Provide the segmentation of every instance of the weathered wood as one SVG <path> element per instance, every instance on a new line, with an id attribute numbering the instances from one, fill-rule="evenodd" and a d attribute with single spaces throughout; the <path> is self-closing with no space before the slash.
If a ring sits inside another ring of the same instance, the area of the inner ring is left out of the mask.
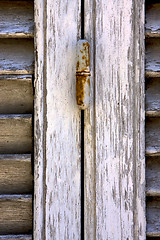
<path id="1" fill-rule="evenodd" d="M 155 149 L 154 147 L 150 147 L 146 149 L 146 156 L 155 157 L 153 156 L 157 157 L 155 156 L 160 156 L 160 150 L 159 152 L 160 149 Z"/>
<path id="2" fill-rule="evenodd" d="M 151 37 L 150 39 L 146 39 L 146 45 L 145 43 L 146 49 L 146 71 L 151 71 L 155 72 L 160 71 L 160 54 L 159 56 L 160 42 L 158 38 L 152 39 Z"/>
<path id="3" fill-rule="evenodd" d="M 0 115 L 0 154 L 9 153 L 13 154 L 16 153 L 31 153 L 32 151 L 32 119 L 31 115 L 27 114 L 23 115 L 14 115 L 10 114 L 12 115 Z"/>
<path id="4" fill-rule="evenodd" d="M 160 157 L 153 157 L 151 158 L 147 158 L 146 161 L 146 190 L 148 194 L 146 195 L 150 195 L 153 194 L 155 196 L 159 195 L 160 196 L 160 165 Z"/>
<path id="5" fill-rule="evenodd" d="M 150 152 L 151 150 L 152 154 L 154 152 L 160 152 L 160 122 L 158 118 L 150 118 L 146 120 L 146 151 Z"/>
<path id="6" fill-rule="evenodd" d="M 32 240 L 32 236 L 30 235 L 2 235 L 1 237 L 0 235 L 0 240 Z"/>
<path id="7" fill-rule="evenodd" d="M 146 38 L 160 38 L 160 33 L 150 32 L 146 32 L 145 35 Z"/>
<path id="8" fill-rule="evenodd" d="M 145 112 L 146 117 L 160 117 L 160 111 L 146 111 L 146 114 Z"/>
<path id="9" fill-rule="evenodd" d="M 11 154 L 13 155 L 0 155 L 0 194 L 28 194 L 32 192 L 33 188 L 32 180 L 33 180 L 32 170 L 31 161 L 31 155 L 17 155 Z"/>
<path id="10" fill-rule="evenodd" d="M 35 0 L 35 18 L 36 26 L 35 30 L 36 48 L 35 81 L 35 174 L 34 172 L 35 179 L 34 220 L 34 240 L 61 239 L 81 239 L 80 228 L 81 221 L 80 216 L 80 111 L 76 103 L 76 80 L 75 76 L 76 68 L 76 48 L 77 40 L 80 36 L 80 1 L 76 1 L 72 0 L 68 1 L 61 0 L 56 2 L 51 0 L 44 1 Z"/>
<path id="11" fill-rule="evenodd" d="M 90 104 L 89 108 L 84 111 L 84 153 L 84 198 L 84 239 L 96 239 L 96 196 L 95 187 L 96 189 L 95 180 L 95 158 L 94 154 L 95 154 L 94 150 L 95 146 L 95 126 L 94 97 L 94 57 L 95 59 L 94 50 L 95 45 L 94 40 L 94 26 L 95 26 L 93 14 L 94 12 L 94 1 L 90 0 L 86 0 L 84 8 L 85 9 L 84 20 L 84 37 L 89 41 L 90 45 L 90 69 L 91 73 L 90 82 Z"/>
<path id="12" fill-rule="evenodd" d="M 0 74 L 8 74 L 8 73 L 12 74 L 16 74 L 16 71 L 25 74 L 29 73 L 32 74 L 33 72 L 33 55 L 34 51 L 33 46 L 33 40 L 31 39 L 0 39 L 0 53 L 1 51 L 0 58 Z"/>
<path id="13" fill-rule="evenodd" d="M 27 38 L 33 38 L 34 36 L 34 34 L 30 33 L 0 33 L 0 38 L 6 38 L 4 39 L 9 38 L 24 38 L 22 39 Z"/>
<path id="14" fill-rule="evenodd" d="M 2 36 L 1 34 L 8 33 L 18 33 L 31 34 L 33 35 L 34 22 L 33 18 L 34 19 L 33 1 L 7 1 L 1 0 L 0 3 L 0 14 L 1 18 L 0 22 L 0 37 Z"/>
<path id="15" fill-rule="evenodd" d="M 96 169 L 96 239 L 134 239 L 144 240 L 146 236 L 145 231 L 145 142 L 144 120 L 145 116 L 144 85 L 144 1 L 108 0 L 110 1 L 101 0 L 96 2 L 94 10 L 95 22 L 95 87 L 95 147 Z"/>
<path id="16" fill-rule="evenodd" d="M 148 71 L 145 72 L 145 77 L 148 78 L 153 78 L 160 77 L 160 72 Z"/>
<path id="17" fill-rule="evenodd" d="M 160 111 L 160 78 L 151 78 L 146 81 L 146 111 Z"/>
<path id="18" fill-rule="evenodd" d="M 26 76 L 18 75 L 1 75 L 0 78 L 0 113 L 3 114 L 9 114 L 15 113 L 13 114 L 28 113 L 32 113 L 33 109 L 33 95 L 32 76 L 30 75 Z"/>
<path id="19" fill-rule="evenodd" d="M 147 4 L 146 5 L 146 22 L 145 27 L 147 32 L 154 33 L 160 33 L 160 3 L 149 2 L 151 3 Z"/>
<path id="20" fill-rule="evenodd" d="M 25 234 L 31 233 L 32 229 L 32 199 L 31 195 L 0 195 L 0 213 L 1 211 L 0 218 L 0 234 Z"/>
<path id="21" fill-rule="evenodd" d="M 147 219 L 147 235 L 151 233 L 153 236 L 153 234 L 155 235 L 160 233 L 160 220 L 159 222 L 160 216 L 160 198 L 148 198 L 147 203 L 147 213 L 146 211 Z"/>

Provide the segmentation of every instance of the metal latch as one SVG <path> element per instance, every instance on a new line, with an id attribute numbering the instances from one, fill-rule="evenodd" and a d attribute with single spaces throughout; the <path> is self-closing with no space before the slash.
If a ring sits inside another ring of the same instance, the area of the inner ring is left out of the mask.
<path id="1" fill-rule="evenodd" d="M 89 48 L 89 44 L 87 40 L 79 40 L 77 46 L 77 57 L 76 76 L 76 95 L 77 103 L 80 108 L 80 109 L 84 110 L 89 107 L 90 97 L 90 63 Z"/>

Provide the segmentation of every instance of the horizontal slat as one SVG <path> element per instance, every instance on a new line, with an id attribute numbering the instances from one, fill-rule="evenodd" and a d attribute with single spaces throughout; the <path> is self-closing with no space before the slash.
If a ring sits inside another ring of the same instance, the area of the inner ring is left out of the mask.
<path id="1" fill-rule="evenodd" d="M 156 33 L 158 32 L 146 32 L 145 35 L 146 38 L 160 38 L 160 32 Z"/>
<path id="2" fill-rule="evenodd" d="M 160 56 L 159 52 L 160 46 L 160 39 L 158 38 L 153 38 L 155 39 L 149 38 L 147 39 L 146 40 L 146 71 L 153 71 L 155 72 L 160 71 Z"/>
<path id="3" fill-rule="evenodd" d="M 0 75 L 0 114 L 10 114 L 14 113 L 15 114 L 28 113 L 32 113 L 33 109 L 33 95 L 32 76 L 30 75 L 26 76 L 12 75 Z"/>
<path id="4" fill-rule="evenodd" d="M 146 190 L 147 196 L 160 196 L 160 164 L 160 157 L 149 157 L 147 158 L 146 159 Z"/>
<path id="5" fill-rule="evenodd" d="M 160 152 L 160 119 L 158 118 L 150 118 L 146 119 L 146 151 L 148 152 L 152 152 L 152 153 L 156 152 Z"/>
<path id="6" fill-rule="evenodd" d="M 31 39 L 0 39 L 0 74 L 12 74 L 21 73 L 26 74 L 33 73 L 33 63 L 34 59 L 33 52 L 34 54 L 33 44 L 33 40 Z"/>
<path id="7" fill-rule="evenodd" d="M 159 236 L 160 238 L 160 232 L 155 232 L 157 233 L 153 232 L 149 232 L 151 233 L 147 233 L 147 237 L 149 237 L 149 240 L 156 240 L 160 240 Z M 151 239 L 151 238 L 152 238 L 153 239 Z M 148 240 L 148 239 L 147 238 L 147 240 Z"/>
<path id="8" fill-rule="evenodd" d="M 145 73 L 145 77 L 148 78 L 158 78 L 156 77 L 160 78 L 160 71 L 155 72 L 153 71 L 146 71 Z M 148 82 L 148 79 L 147 80 Z"/>
<path id="9" fill-rule="evenodd" d="M 2 235 L 1 237 L 0 235 L 0 240 L 32 240 L 32 235 Z"/>
<path id="10" fill-rule="evenodd" d="M 4 196 L 0 196 L 0 234 L 28 234 L 32 232 L 32 199 L 31 195 L 2 195 Z"/>
<path id="11" fill-rule="evenodd" d="M 159 156 L 160 156 L 160 151 L 158 148 L 157 150 L 153 147 L 150 147 L 146 148 L 146 156 L 154 157 Z"/>
<path id="12" fill-rule="evenodd" d="M 11 154 L 13 155 L 0 155 L 0 194 L 29 194 L 32 192 L 33 188 L 32 183 L 33 177 L 32 173 L 31 160 L 31 155 L 17 155 Z"/>
<path id="13" fill-rule="evenodd" d="M 147 200 L 147 213 L 146 211 L 147 219 L 147 235 L 155 233 L 155 237 L 157 233 L 157 237 L 160 232 L 160 198 L 156 198 L 148 197 Z"/>
<path id="14" fill-rule="evenodd" d="M 0 39 L 3 38 L 33 38 L 34 36 L 34 34 L 32 33 L 0 33 Z"/>
<path id="15" fill-rule="evenodd" d="M 21 154 L 27 153 L 31 153 L 32 149 L 32 120 L 31 115 L 27 114 L 23 114 L 25 115 L 0 115 L 0 154 L 12 154 L 23 153 Z"/>
<path id="16" fill-rule="evenodd" d="M 160 111 L 146 111 L 146 117 L 160 117 Z"/>
<path id="17" fill-rule="evenodd" d="M 160 78 L 151 78 L 146 81 L 146 110 L 150 115 L 157 116 L 155 115 L 159 116 L 160 110 Z"/>
<path id="18" fill-rule="evenodd" d="M 146 5 L 146 22 L 145 27 L 147 32 L 155 32 L 160 33 L 160 3 L 154 3 L 153 5 L 153 0 L 152 2 Z"/>
<path id="19" fill-rule="evenodd" d="M 33 36 L 34 22 L 34 12 L 33 8 L 34 4 L 33 1 L 11 1 L 1 0 L 0 3 L 0 17 L 1 15 L 0 21 L 0 36 L 2 36 L 1 34 L 4 33 L 23 33 L 32 34 Z"/>

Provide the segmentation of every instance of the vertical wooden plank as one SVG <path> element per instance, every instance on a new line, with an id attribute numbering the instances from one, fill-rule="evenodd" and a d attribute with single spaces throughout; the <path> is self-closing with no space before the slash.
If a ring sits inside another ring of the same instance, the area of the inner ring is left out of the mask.
<path id="1" fill-rule="evenodd" d="M 80 1 L 68 0 L 62 1 L 40 0 L 36 0 L 35 7 L 35 11 L 36 15 L 35 19 L 36 23 L 36 44 L 38 52 L 38 56 L 36 74 L 36 84 L 35 127 L 36 140 L 35 153 L 36 166 L 35 169 L 35 212 L 35 239 L 80 239 L 80 169 L 80 111 L 77 106 L 76 101 L 76 81 L 75 77 L 76 69 L 76 47 L 77 41 L 80 35 Z M 40 218 L 37 221 L 36 217 Z"/>
<path id="2" fill-rule="evenodd" d="M 76 47 L 78 38 L 80 35 L 80 1 L 68 0 L 63 0 L 56 2 L 51 0 L 47 0 L 47 12 L 46 53 L 46 116 L 47 120 L 46 133 L 46 167 L 45 182 L 46 186 L 45 199 L 46 202 L 45 211 L 46 218 L 45 223 L 46 232 L 45 239 L 81 239 L 80 234 L 80 156 L 80 111 L 76 103 L 75 95 L 76 96 L 75 74 L 76 70 Z"/>
<path id="3" fill-rule="evenodd" d="M 85 140 L 88 144 L 89 153 L 85 149 L 85 159 L 88 172 L 85 172 L 85 176 L 86 206 L 91 204 L 87 210 L 85 218 L 87 225 L 86 232 L 86 236 L 92 236 L 91 239 L 145 239 L 145 173 L 144 122 L 145 115 L 144 110 L 144 1 L 125 0 L 105 1 L 106 0 L 95 1 L 94 6 L 94 12 L 90 13 L 90 7 L 93 5 L 87 0 L 85 11 L 87 21 L 85 27 L 85 34 L 90 38 L 92 51 L 92 41 L 95 37 L 95 53 L 91 53 L 91 58 L 95 59 L 95 96 L 95 103 L 91 98 L 91 104 L 90 109 L 86 114 L 86 120 Z M 93 219 L 94 214 L 94 202 L 86 203 L 96 194 L 96 219 Z M 96 170 L 95 177 L 90 178 L 89 172 Z M 88 142 L 92 135 L 96 142 Z M 96 188 L 94 193 L 93 187 L 96 180 Z M 92 133 L 87 130 L 90 128 L 94 129 Z M 92 149 L 95 143 L 95 155 Z M 94 227 L 96 223 L 96 233 L 94 233 Z M 94 166 L 94 160 L 90 161 L 95 158 L 96 168 Z M 90 225 L 92 230 L 88 229 Z"/>
<path id="4" fill-rule="evenodd" d="M 95 182 L 95 126 L 95 112 L 94 89 L 95 91 L 94 80 L 95 48 L 94 36 L 95 32 L 94 33 L 95 20 L 94 22 L 95 1 L 89 0 L 84 1 L 85 4 L 84 9 L 85 9 L 84 16 L 84 37 L 89 41 L 90 45 L 90 69 L 91 73 L 90 82 L 90 104 L 89 108 L 84 111 L 84 126 L 85 124 L 84 131 L 84 165 L 85 163 L 84 172 L 85 170 L 84 179 L 84 227 L 85 225 L 84 234 L 84 239 L 96 239 L 96 234 L 95 236 L 96 230 L 96 205 L 95 199 L 96 201 Z"/>
<path id="5" fill-rule="evenodd" d="M 35 31 L 35 37 L 34 41 L 35 45 L 35 78 L 34 83 L 35 87 L 34 106 L 34 210 L 34 214 L 33 225 L 34 223 L 33 231 L 33 235 L 35 240 L 40 240 L 44 239 L 44 206 L 45 202 L 44 201 L 44 184 L 43 180 L 44 170 L 44 130 L 44 85 L 45 80 L 44 77 L 44 63 L 45 59 L 44 54 L 44 38 L 45 40 L 44 25 L 46 20 L 44 14 L 44 0 L 34 0 L 34 9 Z"/>

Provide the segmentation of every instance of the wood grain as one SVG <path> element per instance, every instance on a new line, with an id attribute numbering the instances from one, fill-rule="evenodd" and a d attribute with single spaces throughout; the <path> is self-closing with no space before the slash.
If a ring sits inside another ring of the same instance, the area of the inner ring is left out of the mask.
<path id="1" fill-rule="evenodd" d="M 30 75 L 26 76 L 20 75 L 1 75 L 0 78 L 0 113 L 3 114 L 19 114 L 32 113 L 33 111 L 33 95 L 32 76 Z"/>
<path id="2" fill-rule="evenodd" d="M 75 76 L 76 68 L 76 47 L 77 41 L 80 36 L 80 1 L 68 0 L 53 1 L 49 0 L 43 4 L 43 1 L 35 0 L 35 16 L 36 28 L 35 32 L 36 38 L 36 52 L 35 79 L 35 93 L 36 97 L 35 102 L 35 200 L 34 198 L 35 205 L 34 240 L 61 239 L 81 239 L 80 226 L 81 221 L 80 218 L 80 111 L 76 103 L 76 80 Z"/>
<path id="3" fill-rule="evenodd" d="M 96 186 L 95 181 L 95 143 L 95 115 L 94 88 L 95 90 L 94 81 L 94 65 L 95 51 L 94 46 L 95 48 L 94 35 L 94 29 L 95 23 L 93 15 L 95 10 L 94 1 L 90 0 L 86 0 L 85 3 L 84 27 L 84 31 L 85 39 L 89 40 L 90 46 L 90 69 L 91 73 L 90 82 L 90 104 L 89 108 L 84 111 L 84 126 L 85 124 L 84 131 L 84 172 L 85 170 L 84 179 L 84 210 L 84 239 L 96 239 L 96 194 L 95 190 Z"/>
<path id="4" fill-rule="evenodd" d="M 25 74 L 29 73 L 32 74 L 33 72 L 33 62 L 34 58 L 33 54 L 34 54 L 33 44 L 33 40 L 31 39 L 0 39 L 0 53 L 1 51 L 0 58 L 0 74 L 6 74 L 10 73 L 13 74 L 19 71 L 22 71 L 19 73 Z"/>
<path id="5" fill-rule="evenodd" d="M 27 153 L 31 153 L 32 149 L 32 119 L 31 115 L 25 114 L 27 115 L 0 115 L 0 154 L 7 154 L 12 153 L 10 154 L 19 153 L 23 153 L 21 154 Z"/>
<path id="6" fill-rule="evenodd" d="M 160 198 L 148 198 L 147 203 L 147 232 L 148 234 L 151 233 L 155 235 L 157 234 L 155 233 L 160 233 L 160 220 L 159 222 L 160 216 Z"/>
<path id="7" fill-rule="evenodd" d="M 2 36 L 1 34 L 8 33 L 8 34 L 12 33 L 16 33 L 33 34 L 34 22 L 34 18 L 33 1 L 7 1 L 1 0 L 0 3 L 0 14 L 1 18 L 0 25 L 0 37 Z"/>
<path id="8" fill-rule="evenodd" d="M 29 194 L 32 192 L 33 188 L 32 180 L 33 180 L 32 170 L 31 163 L 31 155 L 17 155 L 11 154 L 13 155 L 8 155 L 4 154 L 6 155 L 0 155 L 0 194 Z"/>
<path id="9" fill-rule="evenodd" d="M 0 213 L 1 211 L 0 218 L 0 234 L 19 234 L 24 233 L 22 234 L 28 233 L 26 234 L 31 233 L 32 229 L 32 199 L 31 195 L 0 195 Z"/>
<path id="10" fill-rule="evenodd" d="M 144 86 L 144 1 L 131 1 L 121 0 L 109 1 L 101 0 L 96 2 L 95 16 L 96 14 L 95 31 L 95 96 L 95 138 L 96 178 L 96 239 L 134 239 L 145 240 L 145 235 L 145 150 L 145 136 L 144 121 L 145 117 Z"/>
<path id="11" fill-rule="evenodd" d="M 146 121 L 146 151 L 151 152 L 160 152 L 160 123 L 159 118 L 148 118 Z"/>

